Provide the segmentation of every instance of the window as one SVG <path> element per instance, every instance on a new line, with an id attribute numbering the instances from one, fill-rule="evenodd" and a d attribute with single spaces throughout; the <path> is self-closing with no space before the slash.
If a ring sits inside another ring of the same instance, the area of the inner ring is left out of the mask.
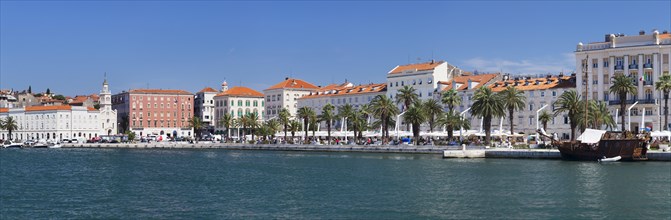
<path id="1" fill-rule="evenodd" d="M 652 114 L 652 109 L 650 108 L 645 108 L 645 114 L 648 115 L 652 115 L 653 113 Z"/>
<path id="2" fill-rule="evenodd" d="M 245 101 L 245 106 L 248 106 L 246 107 L 250 106 L 250 101 L 248 100 Z"/>
<path id="3" fill-rule="evenodd" d="M 604 93 L 604 101 L 609 101 L 609 93 Z"/>
<path id="4" fill-rule="evenodd" d="M 603 61 L 603 67 L 609 67 L 609 62 L 608 58 L 604 58 Z"/>
<path id="5" fill-rule="evenodd" d="M 569 124 L 569 121 L 568 116 L 563 116 L 564 120 L 564 124 Z"/>
<path id="6" fill-rule="evenodd" d="M 401 81 L 401 86 L 404 86 L 404 81 Z"/>
<path id="7" fill-rule="evenodd" d="M 545 92 L 543 91 L 541 91 L 540 94 L 541 97 L 545 97 Z"/>
<path id="8" fill-rule="evenodd" d="M 243 106 L 243 101 L 242 100 L 238 100 L 238 104 L 237 102 L 238 106 Z"/>
<path id="9" fill-rule="evenodd" d="M 557 93 L 556 91 L 553 91 L 552 94 L 553 97 L 556 97 Z"/>
<path id="10" fill-rule="evenodd" d="M 534 118 L 533 117 L 529 117 L 529 125 L 533 125 L 534 122 Z"/>
<path id="11" fill-rule="evenodd" d="M 256 101 L 253 101 L 253 106 L 256 107 L 258 106 L 258 101 L 254 100 Z"/>
<path id="12" fill-rule="evenodd" d="M 533 111 L 534 107 L 534 104 L 532 103 L 530 104 L 529 105 L 529 111 Z"/>
<path id="13" fill-rule="evenodd" d="M 669 54 L 663 54 L 662 57 L 662 63 L 664 64 L 668 64 L 669 62 Z"/>
<path id="14" fill-rule="evenodd" d="M 530 97 L 534 97 L 534 91 L 529 91 L 529 93 Z"/>
<path id="15" fill-rule="evenodd" d="M 432 78 L 428 78 L 427 83 L 430 83 L 428 84 L 432 83 Z"/>

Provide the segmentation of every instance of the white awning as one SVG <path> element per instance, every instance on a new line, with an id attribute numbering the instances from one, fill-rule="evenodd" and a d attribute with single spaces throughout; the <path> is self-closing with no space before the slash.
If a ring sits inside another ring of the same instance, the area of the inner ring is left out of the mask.
<path id="1" fill-rule="evenodd" d="M 587 129 L 576 139 L 582 143 L 586 143 L 591 144 L 598 143 L 603 135 L 607 131 L 603 130 Z"/>

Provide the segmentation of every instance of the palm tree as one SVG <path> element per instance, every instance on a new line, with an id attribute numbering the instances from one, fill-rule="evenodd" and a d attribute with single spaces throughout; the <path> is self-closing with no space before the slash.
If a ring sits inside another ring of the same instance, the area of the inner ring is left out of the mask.
<path id="1" fill-rule="evenodd" d="M 669 94 L 671 91 L 671 75 L 667 74 L 663 74 L 655 84 L 655 89 L 661 91 L 662 91 L 664 100 L 665 100 L 664 115 L 665 116 L 664 125 L 660 130 L 668 130 L 668 106 Z"/>
<path id="2" fill-rule="evenodd" d="M 454 107 L 460 104 L 462 100 L 458 93 L 455 89 L 451 89 L 442 94 L 441 102 L 447 106 L 450 112 L 454 111 Z"/>
<path id="3" fill-rule="evenodd" d="M 345 125 L 345 135 L 347 135 L 347 132 L 350 126 L 349 122 L 353 115 L 355 111 L 352 105 L 348 104 L 346 104 L 344 105 L 339 107 L 338 110 L 338 117 L 345 119 L 341 123 Z"/>
<path id="4" fill-rule="evenodd" d="M 295 136 L 295 132 L 299 131 L 301 127 L 301 123 L 298 121 L 291 120 L 289 124 L 289 129 L 291 133 L 292 141 L 293 141 Z"/>
<path id="5" fill-rule="evenodd" d="M 410 86 L 404 86 L 403 88 L 397 91 L 396 98 L 396 104 L 403 103 L 403 111 L 408 110 L 408 109 L 412 103 L 413 103 L 420 98 L 416 92 L 416 89 Z M 410 124 L 406 123 L 406 130 L 409 130 L 409 125 Z"/>
<path id="6" fill-rule="evenodd" d="M 538 119 L 541 124 L 543 125 L 543 129 L 547 132 L 547 123 L 552 120 L 553 116 L 545 110 L 541 112 Z"/>
<path id="7" fill-rule="evenodd" d="M 448 136 L 448 140 L 452 140 L 453 136 L 453 130 L 457 128 L 461 128 L 460 123 L 461 125 L 461 116 L 460 116 L 456 113 L 452 111 L 449 111 L 439 115 L 438 120 L 438 124 L 442 127 L 446 127 Z M 470 123 L 469 121 L 469 125 L 470 127 Z"/>
<path id="8" fill-rule="evenodd" d="M 620 110 L 623 114 L 621 116 L 622 131 L 625 131 L 625 115 L 624 113 L 626 108 L 627 102 L 627 94 L 631 94 L 634 98 L 637 93 L 637 87 L 633 83 L 632 78 L 624 75 L 616 75 L 609 89 L 609 92 L 618 95 L 620 102 Z"/>
<path id="9" fill-rule="evenodd" d="M 443 110 L 440 104 L 434 99 L 430 99 L 423 103 L 423 110 L 425 111 L 427 118 L 428 116 L 429 130 L 431 132 L 433 132 L 433 130 L 436 118 L 439 117 Z"/>
<path id="10" fill-rule="evenodd" d="M 584 106 L 580 96 L 575 90 L 570 90 L 563 93 L 553 104 L 555 107 L 554 113 L 554 117 L 556 117 L 560 114 L 566 112 L 568 116 L 570 122 L 571 132 L 571 141 L 575 140 L 575 131 L 579 121 L 581 117 L 582 112 L 584 112 L 583 108 Z"/>
<path id="11" fill-rule="evenodd" d="M 416 145 L 419 145 L 420 125 L 425 122 L 426 122 L 427 118 L 427 112 L 422 109 L 423 105 L 423 103 L 419 100 L 409 107 L 406 112 L 403 116 L 404 121 L 408 122 L 407 123 L 412 125 L 412 129 L 413 135 L 415 142 Z"/>
<path id="12" fill-rule="evenodd" d="M 384 95 L 377 95 L 372 101 L 370 105 L 370 110 L 374 117 L 378 118 L 382 129 L 383 142 L 387 143 L 389 138 L 388 126 L 390 126 L 390 122 L 394 120 L 392 117 L 398 113 L 398 108 L 396 107 L 391 99 Z"/>
<path id="13" fill-rule="evenodd" d="M 315 133 L 319 125 L 317 124 L 319 123 L 318 116 L 313 112 L 314 113 L 310 115 L 309 120 L 309 128 L 311 132 L 312 130 L 312 140 L 316 140 L 315 137 Z"/>
<path id="14" fill-rule="evenodd" d="M 272 137 L 270 138 L 274 138 L 275 136 L 275 135 L 279 129 L 280 125 L 279 121 L 275 119 L 265 121 L 264 126 L 263 126 L 267 133 L 264 135 L 268 135 Z"/>
<path id="15" fill-rule="evenodd" d="M 246 131 L 250 123 L 250 121 L 249 114 L 246 114 L 239 118 L 238 118 L 237 122 L 240 127 L 242 127 L 242 135 L 238 134 L 241 137 L 239 137 L 242 141 L 242 138 L 246 136 Z"/>
<path id="16" fill-rule="evenodd" d="M 325 122 L 327 127 L 327 144 L 330 145 L 331 137 L 331 131 L 332 121 L 337 118 L 334 112 L 335 107 L 329 103 L 325 105 L 322 109 L 321 115 L 319 116 L 319 120 Z"/>
<path id="17" fill-rule="evenodd" d="M 0 120 L 0 130 L 7 130 L 8 132 L 8 140 L 12 140 L 12 133 L 13 131 L 18 129 L 18 126 L 16 120 L 12 119 L 14 118 L 10 116 L 4 120 Z"/>
<path id="18" fill-rule="evenodd" d="M 195 117 L 195 116 L 189 120 L 190 128 L 191 126 L 194 130 L 195 135 L 197 140 L 200 139 L 200 131 L 202 127 L 202 123 L 199 117 Z"/>
<path id="19" fill-rule="evenodd" d="M 255 140 L 254 135 L 255 137 L 255 129 L 259 127 L 259 116 L 258 112 L 254 112 L 247 114 L 248 121 L 247 122 L 250 129 L 251 139 L 254 140 Z"/>
<path id="20" fill-rule="evenodd" d="M 596 101 L 590 100 L 589 105 L 589 110 L 588 114 L 589 118 L 588 124 L 589 124 L 595 129 L 601 129 L 603 125 L 610 129 L 615 126 L 615 122 L 611 115 L 606 102 L 600 101 Z M 582 123 L 584 127 L 584 122 Z"/>
<path id="21" fill-rule="evenodd" d="M 503 102 L 498 95 L 492 92 L 492 90 L 488 87 L 480 87 L 475 93 L 473 97 L 474 101 L 471 108 L 471 115 L 483 117 L 483 125 L 485 132 L 485 144 L 489 145 L 491 136 L 491 122 L 492 118 L 497 117 L 502 117 L 505 115 L 504 110 L 504 106 Z"/>
<path id="22" fill-rule="evenodd" d="M 227 133 L 226 139 L 230 138 L 230 128 L 233 124 L 233 116 L 230 114 L 226 112 L 220 119 L 220 125 L 221 125 L 226 128 Z M 225 142 L 227 142 L 226 140 Z"/>
<path id="23" fill-rule="evenodd" d="M 367 130 L 368 129 L 368 125 L 367 118 L 368 116 L 365 110 L 364 111 L 363 108 L 354 112 L 352 116 L 351 121 L 356 138 L 357 142 L 363 138 L 363 131 Z"/>
<path id="24" fill-rule="evenodd" d="M 298 109 L 297 113 L 297 117 L 302 119 L 305 133 L 305 137 L 304 141 L 307 142 L 308 138 L 308 126 L 311 115 L 315 115 L 314 109 L 313 111 L 312 108 L 306 107 L 302 107 Z"/>
<path id="25" fill-rule="evenodd" d="M 279 123 L 282 124 L 282 125 L 284 129 L 284 140 L 286 141 L 287 134 L 287 130 L 290 123 L 290 117 L 291 117 L 290 113 L 286 108 L 282 108 L 279 112 L 278 115 Z"/>
<path id="26" fill-rule="evenodd" d="M 514 134 L 514 112 L 516 111 L 523 110 L 525 106 L 526 97 L 525 97 L 523 92 L 519 90 L 512 86 L 508 86 L 507 88 L 499 93 L 499 96 L 503 102 L 504 108 L 508 110 L 508 116 L 510 124 L 510 129 L 511 135 Z"/>

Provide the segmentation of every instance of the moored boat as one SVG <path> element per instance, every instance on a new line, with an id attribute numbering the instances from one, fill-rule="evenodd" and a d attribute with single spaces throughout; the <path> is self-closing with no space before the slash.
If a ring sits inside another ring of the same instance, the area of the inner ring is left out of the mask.
<path id="1" fill-rule="evenodd" d="M 560 151 L 562 159 L 569 160 L 594 161 L 598 161 L 604 158 L 613 158 L 620 157 L 620 161 L 638 161 L 647 160 L 647 150 L 645 140 L 627 132 L 609 132 L 600 130 L 586 129 L 584 133 L 579 137 L 577 141 L 569 142 L 555 142 L 553 143 Z"/>
<path id="2" fill-rule="evenodd" d="M 57 141 L 52 141 L 54 142 L 48 142 L 47 147 L 50 148 L 61 148 L 61 143 Z"/>
<path id="3" fill-rule="evenodd" d="M 21 148 L 23 145 L 23 143 L 17 142 L 13 142 L 9 140 L 7 140 L 3 143 L 2 147 L 5 148 Z"/>

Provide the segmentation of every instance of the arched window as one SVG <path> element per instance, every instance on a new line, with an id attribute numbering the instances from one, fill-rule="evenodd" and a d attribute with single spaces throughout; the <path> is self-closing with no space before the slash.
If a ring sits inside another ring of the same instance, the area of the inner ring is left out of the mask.
<path id="1" fill-rule="evenodd" d="M 242 117 L 243 113 L 243 111 L 240 107 L 240 109 L 238 109 L 237 113 L 238 117 Z"/>

